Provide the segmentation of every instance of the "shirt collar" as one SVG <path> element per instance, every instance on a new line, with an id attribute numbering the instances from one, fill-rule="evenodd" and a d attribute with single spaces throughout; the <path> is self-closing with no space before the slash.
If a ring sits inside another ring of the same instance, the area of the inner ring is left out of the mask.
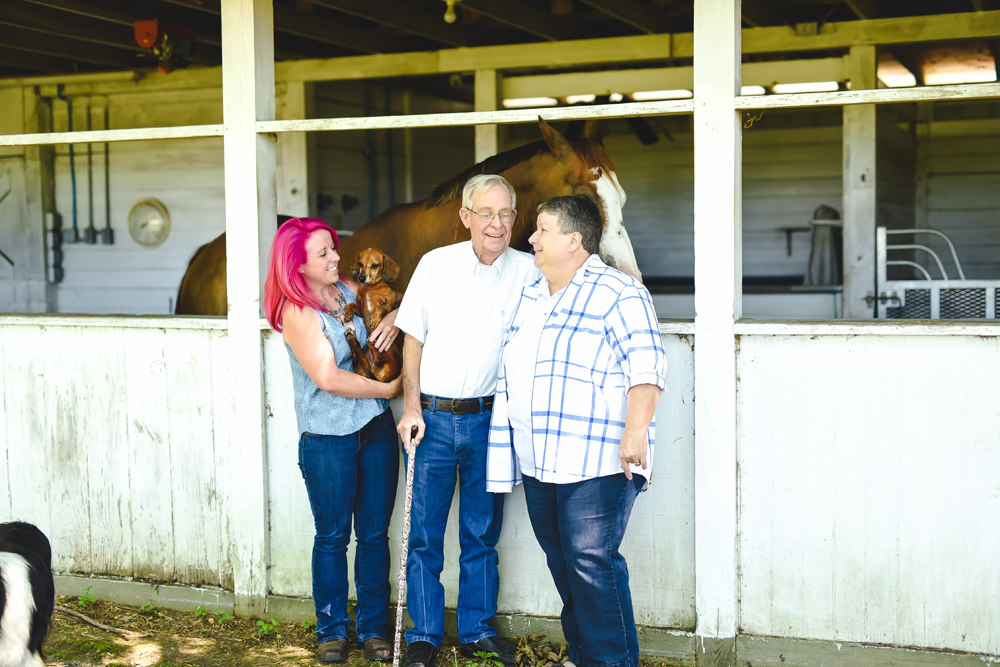
<path id="1" fill-rule="evenodd" d="M 470 265 L 470 269 L 473 275 L 479 275 L 480 273 L 495 272 L 497 277 L 501 277 L 506 263 L 507 255 L 506 249 L 494 260 L 493 264 L 488 266 L 481 263 L 475 254 L 471 241 L 469 241 Z"/>

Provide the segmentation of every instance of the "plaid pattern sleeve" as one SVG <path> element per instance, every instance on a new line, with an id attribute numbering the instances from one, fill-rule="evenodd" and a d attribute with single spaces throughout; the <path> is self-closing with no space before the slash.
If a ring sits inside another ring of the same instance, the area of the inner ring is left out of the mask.
<path id="1" fill-rule="evenodd" d="M 665 355 L 649 291 L 630 276 L 605 266 L 597 256 L 592 256 L 573 278 L 547 320 L 539 342 L 531 403 L 536 479 L 551 483 L 571 483 L 622 472 L 617 452 L 624 431 L 628 389 L 639 384 L 652 384 L 665 389 Z M 490 438 L 488 482 L 489 490 L 507 490 L 520 481 L 505 406 L 506 383 L 498 387 Z M 650 478 L 655 437 L 655 418 L 648 428 L 650 470 L 633 467 L 632 472 Z M 543 281 L 524 288 L 518 315 L 527 309 L 524 304 L 533 300 L 539 289 L 546 289 Z M 516 331 L 520 321 L 516 315 L 510 331 Z"/>

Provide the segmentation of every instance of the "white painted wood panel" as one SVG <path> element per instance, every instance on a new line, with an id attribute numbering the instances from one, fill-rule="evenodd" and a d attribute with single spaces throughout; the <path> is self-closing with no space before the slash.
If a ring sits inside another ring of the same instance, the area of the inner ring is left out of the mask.
<path id="1" fill-rule="evenodd" d="M 740 393 L 741 631 L 752 634 L 917 646 L 996 654 L 1000 646 L 1000 538 L 995 527 L 1000 524 L 1000 346 L 996 337 L 850 336 L 811 337 L 743 335 L 740 342 Z"/>

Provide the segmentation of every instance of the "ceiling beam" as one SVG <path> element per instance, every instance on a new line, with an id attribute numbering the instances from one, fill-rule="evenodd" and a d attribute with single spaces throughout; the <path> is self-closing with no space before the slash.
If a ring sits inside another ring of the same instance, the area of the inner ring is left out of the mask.
<path id="1" fill-rule="evenodd" d="M 880 13 L 874 0 L 844 0 L 845 4 L 852 10 L 859 19 L 864 20 L 869 20 L 878 18 Z"/>
<path id="2" fill-rule="evenodd" d="M 657 34 L 669 31 L 671 27 L 670 22 L 653 9 L 635 0 L 582 0 L 587 4 L 643 32 L 650 34 Z"/>
<path id="3" fill-rule="evenodd" d="M 121 49 L 134 53 L 151 53 L 136 43 L 133 29 L 134 17 L 100 10 L 95 10 L 99 17 L 82 13 L 83 7 L 78 3 L 56 2 L 0 2 L 0 23 L 34 30 L 52 35 L 58 35 Z M 213 45 L 200 38 L 195 38 L 195 48 L 187 60 L 208 65 L 221 65 L 221 49 L 217 45 Z M 48 11 L 42 7 L 64 11 Z"/>
<path id="4" fill-rule="evenodd" d="M 551 41 L 556 41 L 563 37 L 564 32 L 552 16 L 539 11 L 517 0 L 462 0 L 461 7 L 465 7 L 485 15 L 497 21 L 541 38 Z"/>
<path id="5" fill-rule="evenodd" d="M 51 35 L 32 30 L 4 25 L 0 25 L 0 44 L 9 47 L 37 53 L 119 69 L 133 69 L 143 66 L 136 54 L 103 45 L 86 42 L 71 38 L 52 39 Z"/>
<path id="6" fill-rule="evenodd" d="M 916 85 L 921 86 L 925 85 L 922 63 L 918 49 L 912 45 L 896 45 L 894 46 L 889 46 L 888 50 L 893 56 L 915 79 Z"/>
<path id="7" fill-rule="evenodd" d="M 367 0 L 312 0 L 313 4 L 336 10 L 445 44 L 456 47 L 472 46 L 480 35 L 468 32 L 463 28 L 445 23 L 443 19 L 444 8 L 442 3 L 441 16 L 434 16 L 394 0 L 381 0 L 374 2 Z"/>
<path id="8" fill-rule="evenodd" d="M 753 27 L 761 27 L 769 25 L 785 25 L 788 23 L 784 19 L 779 16 L 763 2 L 756 0 L 742 0 L 741 13 L 744 22 Z"/>
<path id="9" fill-rule="evenodd" d="M 10 48 L 0 45 L 0 65 L 22 69 L 48 73 L 69 72 L 73 71 L 74 67 L 73 61 L 48 55 Z"/>

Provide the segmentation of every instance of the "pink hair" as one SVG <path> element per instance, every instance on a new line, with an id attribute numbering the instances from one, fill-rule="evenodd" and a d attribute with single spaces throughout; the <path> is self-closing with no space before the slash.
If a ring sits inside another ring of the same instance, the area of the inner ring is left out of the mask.
<path id="1" fill-rule="evenodd" d="M 331 232 L 335 250 L 340 247 L 337 232 L 320 220 L 313 218 L 292 218 L 283 223 L 278 229 L 273 242 L 269 259 L 268 273 L 265 285 L 264 307 L 267 320 L 272 328 L 280 333 L 283 329 L 282 320 L 282 311 L 288 301 L 301 309 L 307 306 L 321 311 L 324 307 L 311 293 L 299 268 L 308 260 L 305 246 L 312 233 L 322 230 Z"/>

